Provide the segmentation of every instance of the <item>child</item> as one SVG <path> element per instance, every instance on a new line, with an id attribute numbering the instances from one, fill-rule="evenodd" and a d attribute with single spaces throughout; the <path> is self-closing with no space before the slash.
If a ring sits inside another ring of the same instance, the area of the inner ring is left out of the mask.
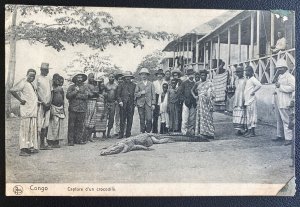
<path id="1" fill-rule="evenodd" d="M 106 138 L 106 133 L 107 119 L 106 112 L 107 114 L 106 105 L 106 95 L 104 81 L 102 77 L 99 82 L 99 95 L 97 99 L 96 106 L 95 125 L 96 138 L 99 134 L 101 131 L 103 134 L 102 138 Z"/>
<path id="2" fill-rule="evenodd" d="M 158 100 L 158 104 L 160 107 L 160 115 L 161 121 L 160 134 L 164 134 L 168 133 L 169 123 L 169 115 L 167 110 L 168 106 L 168 85 L 167 83 L 163 83 L 162 87 L 163 91 L 159 96 Z"/>
<path id="3" fill-rule="evenodd" d="M 168 91 L 168 98 L 167 111 L 169 115 L 169 131 L 172 132 L 178 132 L 179 128 L 179 119 L 178 114 L 179 110 L 177 90 L 176 85 L 177 85 L 177 81 L 174 79 L 172 80 L 171 81 L 170 88 Z"/>
<path id="4" fill-rule="evenodd" d="M 62 125 L 63 119 L 65 118 L 64 105 L 64 91 L 62 87 L 63 81 L 63 77 L 62 77 L 58 74 L 54 74 L 53 76 L 53 80 L 52 99 L 50 111 L 51 116 L 50 117 L 51 122 L 50 122 L 52 130 L 52 136 L 47 137 L 47 142 L 50 147 L 55 148 L 60 148 L 59 141 L 59 140 L 63 139 L 61 138 L 63 126 Z"/>
<path id="5" fill-rule="evenodd" d="M 248 79 L 246 83 L 245 89 L 244 92 L 246 111 L 247 123 L 248 132 L 244 135 L 246 136 L 250 135 L 250 137 L 252 137 L 256 136 L 255 131 L 255 129 L 257 121 L 257 117 L 256 98 L 255 93 L 260 89 L 262 85 L 254 76 L 254 72 L 252 67 L 247 65 L 246 70 L 246 76 Z"/>

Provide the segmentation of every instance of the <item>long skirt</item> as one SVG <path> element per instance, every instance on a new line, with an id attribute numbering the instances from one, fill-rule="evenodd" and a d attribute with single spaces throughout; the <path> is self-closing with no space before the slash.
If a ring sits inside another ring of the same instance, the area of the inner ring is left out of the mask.
<path id="1" fill-rule="evenodd" d="M 95 126 L 95 122 L 96 106 L 96 100 L 88 100 L 87 103 L 87 109 L 85 119 L 85 127 L 92 128 L 96 127 Z"/>
<path id="2" fill-rule="evenodd" d="M 179 108 L 177 103 L 170 103 L 169 106 L 169 126 L 170 130 L 176 131 L 178 130 L 179 122 L 178 111 L 179 113 Z"/>
<path id="3" fill-rule="evenodd" d="M 256 127 L 257 121 L 257 109 L 256 100 L 252 101 L 248 106 L 247 104 L 246 111 L 247 123 L 248 129 L 250 129 L 254 127 Z"/>
<path id="4" fill-rule="evenodd" d="M 199 96 L 198 104 L 197 105 L 196 120 L 195 135 L 214 136 L 214 131 L 215 131 L 213 123 L 213 112 L 211 111 L 212 107 L 212 105 L 211 101 L 208 97 L 204 96 Z"/>
<path id="5" fill-rule="evenodd" d="M 48 135 L 47 140 L 52 140 L 54 141 L 59 140 L 63 140 L 63 131 L 65 127 L 64 121 L 65 117 L 64 110 L 63 106 L 59 107 L 52 105 L 51 108 L 50 112 L 51 112 L 49 128 L 50 128 L 48 132 L 49 132 L 49 137 Z"/>
<path id="6" fill-rule="evenodd" d="M 233 112 L 233 125 L 236 130 L 244 130 L 248 127 L 246 125 L 247 121 L 246 112 L 245 108 L 241 107 L 234 107 Z"/>
<path id="7" fill-rule="evenodd" d="M 38 146 L 37 126 L 37 118 L 32 118 L 34 117 L 28 118 L 21 117 L 20 127 L 19 140 L 20 149 L 26 148 L 28 149 L 30 148 L 39 149 Z"/>
<path id="8" fill-rule="evenodd" d="M 105 107 L 104 108 L 104 103 L 102 102 L 97 101 L 96 106 L 95 123 L 95 131 L 98 132 L 102 132 L 106 131 L 107 123 L 107 114 L 104 109 Z"/>

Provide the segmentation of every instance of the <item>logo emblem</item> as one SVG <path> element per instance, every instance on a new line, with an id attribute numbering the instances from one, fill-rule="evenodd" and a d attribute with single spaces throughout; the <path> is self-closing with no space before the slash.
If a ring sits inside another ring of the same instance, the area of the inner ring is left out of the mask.
<path id="1" fill-rule="evenodd" d="M 15 194 L 16 195 L 21 195 L 23 192 L 23 187 L 19 185 L 15 185 L 17 186 L 14 186 L 13 191 Z"/>

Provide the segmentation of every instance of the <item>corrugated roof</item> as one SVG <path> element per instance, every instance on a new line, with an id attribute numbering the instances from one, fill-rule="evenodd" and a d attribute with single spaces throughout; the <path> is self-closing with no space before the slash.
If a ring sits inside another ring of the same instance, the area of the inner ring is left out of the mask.
<path id="1" fill-rule="evenodd" d="M 234 17 L 244 11 L 242 10 L 230 10 L 226 12 L 209 21 L 200 25 L 184 35 L 179 38 L 184 38 L 189 36 L 191 35 L 195 35 L 204 36 L 209 33 L 216 29 L 218 27 Z M 177 40 L 173 40 L 162 50 L 165 51 L 173 51 L 175 46 L 177 42 Z"/>
<path id="2" fill-rule="evenodd" d="M 188 33 L 189 34 L 205 35 L 209 33 L 215 29 L 219 26 L 226 22 L 237 15 L 243 11 L 241 10 L 230 10 L 226 12 L 225 12 L 217 17 L 195 28 Z"/>

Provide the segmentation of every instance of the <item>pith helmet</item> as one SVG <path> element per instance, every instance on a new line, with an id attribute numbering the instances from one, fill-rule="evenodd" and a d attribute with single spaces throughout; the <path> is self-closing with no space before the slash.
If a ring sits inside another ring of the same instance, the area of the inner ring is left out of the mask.
<path id="1" fill-rule="evenodd" d="M 142 68 L 139 73 L 140 74 L 144 73 L 149 74 L 150 74 L 148 69 L 146 68 Z"/>
<path id="2" fill-rule="evenodd" d="M 288 66 L 286 60 L 282 59 L 279 59 L 276 63 L 276 68 L 280 68 L 284 67 L 288 68 Z"/>

